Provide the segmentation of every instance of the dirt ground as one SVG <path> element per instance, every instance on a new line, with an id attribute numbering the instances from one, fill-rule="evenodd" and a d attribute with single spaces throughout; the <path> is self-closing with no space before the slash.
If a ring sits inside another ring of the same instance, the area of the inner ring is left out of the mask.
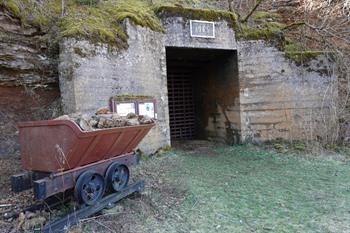
<path id="1" fill-rule="evenodd" d="M 26 206 L 30 206 L 33 202 L 32 193 L 31 191 L 22 192 L 24 193 L 15 194 L 11 192 L 10 181 L 10 176 L 21 172 L 22 171 L 20 158 L 17 154 L 12 156 L 7 156 L 0 159 L 0 215 L 1 213 L 0 222 L 0 232 L 10 232 L 12 229 L 15 221 L 12 217 L 7 221 L 4 220 L 4 215 L 9 213 L 10 214 L 17 211 Z"/>
<path id="2" fill-rule="evenodd" d="M 149 158 L 144 158 L 139 166 L 132 169 L 132 181 L 143 179 L 146 181 L 146 188 L 144 193 L 131 196 L 119 202 L 115 208 L 104 210 L 97 215 L 81 221 L 79 225 L 70 231 L 71 233 L 88 232 L 112 232 L 135 233 L 172 232 L 176 233 L 225 232 L 350 232 L 350 161 L 346 159 L 339 160 L 331 158 L 302 156 L 289 153 L 280 153 L 274 150 L 251 146 L 226 146 L 213 144 L 201 141 L 174 144 L 174 149 Z M 1 192 L 2 198 L 0 204 L 13 203 L 8 200 L 16 199 L 15 205 L 20 206 L 26 201 L 19 202 L 20 199 L 31 201 L 30 193 L 23 197 L 13 197 L 9 190 L 9 182 L 2 178 L 2 188 L 7 192 Z M 18 227 L 20 220 L 14 219 L 9 222 L 2 220 L 0 232 L 21 232 Z M 4 159 L 0 161 L 6 164 L 1 172 L 6 171 L 6 175 L 11 174 L 12 161 Z M 65 206 L 60 209 L 60 214 L 68 213 L 69 209 Z M 48 219 L 48 215 L 40 213 L 36 217 L 43 215 Z"/>

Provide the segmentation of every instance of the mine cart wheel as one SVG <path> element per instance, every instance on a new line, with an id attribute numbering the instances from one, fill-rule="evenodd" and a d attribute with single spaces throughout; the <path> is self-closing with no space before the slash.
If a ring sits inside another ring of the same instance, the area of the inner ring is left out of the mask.
<path id="1" fill-rule="evenodd" d="M 116 162 L 117 163 L 112 163 L 108 168 L 106 174 L 106 182 L 109 187 L 110 190 L 118 192 L 122 190 L 127 186 L 129 179 L 129 170 L 127 166 L 126 165 L 122 165 Z"/>
<path id="2" fill-rule="evenodd" d="M 78 178 L 76 183 L 74 192 L 77 199 L 81 204 L 92 205 L 96 204 L 102 197 L 104 195 L 105 189 L 105 183 L 104 178 L 100 174 L 89 171 L 85 171 Z"/>

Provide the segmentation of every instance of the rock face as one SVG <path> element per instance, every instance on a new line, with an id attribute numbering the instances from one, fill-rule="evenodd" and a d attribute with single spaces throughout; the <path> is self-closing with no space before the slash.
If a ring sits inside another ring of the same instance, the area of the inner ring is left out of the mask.
<path id="1" fill-rule="evenodd" d="M 35 28 L 22 26 L 20 20 L 12 16 L 6 11 L 0 7 L 0 156 L 11 156 L 18 151 L 17 130 L 16 125 L 18 121 L 23 121 L 45 119 L 58 115 L 59 108 L 59 94 L 57 74 L 57 63 L 55 57 L 49 54 L 49 49 L 43 39 L 45 37 Z"/>
<path id="2" fill-rule="evenodd" d="M 49 89 L 45 88 L 38 89 L 33 92 L 22 87 L 0 87 L 0 157 L 7 156 L 12 156 L 18 151 L 19 147 L 18 141 L 17 122 L 22 121 L 27 121 L 44 119 L 48 119 L 60 115 L 60 108 L 59 93 L 58 89 L 54 87 Z"/>
<path id="3" fill-rule="evenodd" d="M 22 28 L 20 20 L 14 18 L 8 13 L 0 8 L 0 86 L 36 85 L 39 84 L 44 85 L 57 83 L 57 64 L 54 58 L 50 57 L 46 43 L 43 41 L 43 37 L 37 29 L 33 28 Z"/>

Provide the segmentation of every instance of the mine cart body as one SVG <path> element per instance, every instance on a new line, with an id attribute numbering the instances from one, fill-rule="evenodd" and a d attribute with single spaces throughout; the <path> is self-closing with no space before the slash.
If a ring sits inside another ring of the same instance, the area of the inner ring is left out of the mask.
<path id="1" fill-rule="evenodd" d="M 114 173 L 111 169 L 121 168 L 126 169 L 129 177 L 128 167 L 137 164 L 137 157 L 134 151 L 137 146 L 155 124 L 150 124 L 103 129 L 98 129 L 94 131 L 84 132 L 80 128 L 75 122 L 68 120 L 50 120 L 44 121 L 23 122 L 18 124 L 22 166 L 27 171 L 11 177 L 12 187 L 12 191 L 19 192 L 33 187 L 35 199 L 43 200 L 56 194 L 61 193 L 76 187 L 77 181 L 82 174 L 93 173 L 93 177 L 99 177 L 106 180 L 104 183 L 108 183 L 108 172 Z M 109 184 L 102 184 L 107 187 Z"/>
<path id="2" fill-rule="evenodd" d="M 46 172 L 52 173 L 57 172 L 61 172 L 80 167 L 100 161 L 109 159 L 127 154 L 133 151 L 154 125 L 154 124 L 131 126 L 118 128 L 104 129 L 88 132 L 83 132 L 76 123 L 68 120 L 49 120 L 47 121 L 38 121 L 19 123 L 19 136 L 22 164 L 24 168 L 29 171 Z"/>

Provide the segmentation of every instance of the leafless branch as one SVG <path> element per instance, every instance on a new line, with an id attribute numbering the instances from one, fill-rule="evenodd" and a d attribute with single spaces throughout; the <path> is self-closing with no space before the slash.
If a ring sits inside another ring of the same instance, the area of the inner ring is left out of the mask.
<path id="1" fill-rule="evenodd" d="M 243 23 L 248 21 L 248 20 L 253 13 L 254 13 L 259 6 L 264 0 L 258 0 L 257 2 L 250 12 L 244 17 L 242 21 Z"/>

